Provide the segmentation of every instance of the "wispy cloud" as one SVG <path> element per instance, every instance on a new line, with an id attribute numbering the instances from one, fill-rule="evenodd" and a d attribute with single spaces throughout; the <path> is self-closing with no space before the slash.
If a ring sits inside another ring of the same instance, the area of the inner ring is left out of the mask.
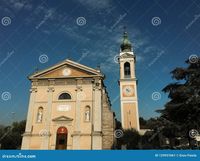
<path id="1" fill-rule="evenodd" d="M 5 4 L 10 8 L 16 10 L 14 11 L 18 11 L 22 9 L 28 10 L 32 9 L 32 7 L 31 0 L 2 0 L 4 4 Z"/>
<path id="2" fill-rule="evenodd" d="M 95 9 L 105 9 L 111 7 L 111 5 L 112 1 L 110 0 L 78 0 L 78 2 L 79 2 L 83 5 L 88 8 Z"/>

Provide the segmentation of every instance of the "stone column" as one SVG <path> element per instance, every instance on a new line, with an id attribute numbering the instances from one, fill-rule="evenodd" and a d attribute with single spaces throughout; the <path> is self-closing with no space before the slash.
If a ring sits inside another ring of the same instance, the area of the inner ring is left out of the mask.
<path id="1" fill-rule="evenodd" d="M 54 80 L 49 80 L 50 85 L 49 86 L 47 92 L 48 92 L 48 96 L 47 111 L 45 118 L 44 116 L 45 120 L 44 118 L 45 122 L 45 129 L 46 133 L 43 137 L 42 135 L 43 139 L 43 142 L 41 148 L 42 149 L 50 149 L 49 144 L 51 134 L 50 131 L 51 123 L 52 119 L 51 115 L 52 109 L 52 102 L 54 89 L 53 84 L 54 86 Z"/>
<path id="2" fill-rule="evenodd" d="M 94 101 L 93 114 L 93 125 L 92 142 L 92 149 L 102 149 L 102 95 L 101 82 L 100 78 L 96 79 L 95 78 L 93 89 Z"/>
<path id="3" fill-rule="evenodd" d="M 35 100 L 37 89 L 36 87 L 32 87 L 30 90 L 30 94 L 29 105 L 27 117 L 26 126 L 25 133 L 23 134 L 22 145 L 21 149 L 29 149 L 31 136 L 32 130 L 33 119 L 34 107 Z"/>
<path id="4" fill-rule="evenodd" d="M 75 115 L 75 124 L 73 138 L 73 149 L 80 149 L 80 137 L 81 129 L 80 125 L 81 119 L 80 121 L 81 115 L 80 108 L 82 97 L 81 99 L 82 95 L 82 88 L 81 83 L 82 85 L 82 79 L 77 79 L 76 94 L 76 100 Z"/>

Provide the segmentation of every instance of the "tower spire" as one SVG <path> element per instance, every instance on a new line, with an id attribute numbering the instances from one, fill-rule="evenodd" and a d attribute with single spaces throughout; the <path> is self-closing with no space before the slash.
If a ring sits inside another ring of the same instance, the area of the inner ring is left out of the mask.
<path id="1" fill-rule="evenodd" d="M 123 40 L 122 39 L 121 50 L 123 52 L 128 52 L 132 51 L 132 47 L 131 43 L 128 38 L 128 33 L 126 31 L 126 27 L 124 27 Z"/>

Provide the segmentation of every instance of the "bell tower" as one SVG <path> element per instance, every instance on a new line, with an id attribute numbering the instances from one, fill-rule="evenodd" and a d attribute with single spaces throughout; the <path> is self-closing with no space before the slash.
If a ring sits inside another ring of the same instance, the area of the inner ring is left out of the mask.
<path id="1" fill-rule="evenodd" d="M 138 105 L 137 86 L 137 80 L 135 74 L 135 69 L 136 57 L 132 49 L 132 46 L 130 41 L 129 41 L 127 32 L 124 32 L 123 36 L 123 40 L 121 46 L 119 58 L 120 72 L 120 78 L 119 82 L 120 88 L 120 95 L 121 111 L 121 115 L 122 127 L 125 129 L 129 129 L 134 128 L 135 130 L 139 131 L 140 127 L 139 126 L 139 118 Z"/>

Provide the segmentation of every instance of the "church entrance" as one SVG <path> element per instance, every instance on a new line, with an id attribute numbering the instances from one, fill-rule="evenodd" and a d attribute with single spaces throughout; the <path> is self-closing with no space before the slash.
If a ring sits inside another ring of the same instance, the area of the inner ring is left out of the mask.
<path id="1" fill-rule="evenodd" d="M 61 150 L 66 150 L 67 148 L 67 140 L 68 132 L 67 128 L 62 126 L 63 127 L 59 127 L 57 131 L 56 144 L 56 149 Z"/>

